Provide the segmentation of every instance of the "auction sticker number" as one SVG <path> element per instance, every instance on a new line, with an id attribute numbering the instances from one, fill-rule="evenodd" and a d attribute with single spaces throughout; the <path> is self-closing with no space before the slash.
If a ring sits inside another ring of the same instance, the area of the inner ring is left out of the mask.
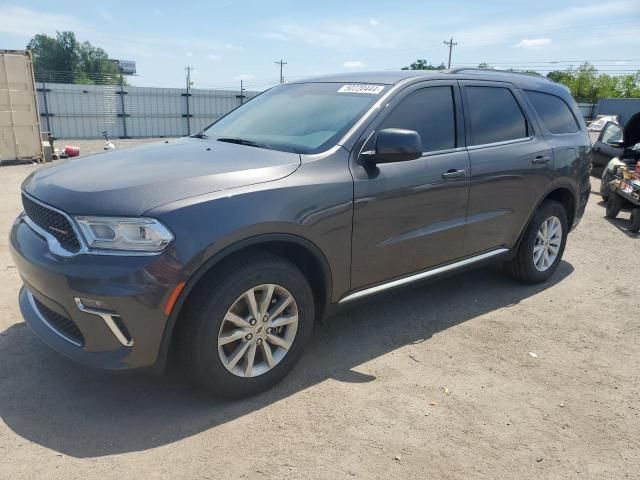
<path id="1" fill-rule="evenodd" d="M 348 85 L 343 85 L 338 91 L 338 93 L 349 93 L 372 94 L 378 94 L 384 89 L 384 85 L 359 84 L 352 84 Z"/>

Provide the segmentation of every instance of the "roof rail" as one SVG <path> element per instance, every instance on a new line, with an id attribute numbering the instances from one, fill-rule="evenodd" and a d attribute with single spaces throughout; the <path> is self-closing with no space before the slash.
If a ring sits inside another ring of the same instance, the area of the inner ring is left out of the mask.
<path id="1" fill-rule="evenodd" d="M 496 74 L 517 75 L 526 76 L 532 78 L 538 78 L 553 83 L 551 79 L 541 75 L 537 75 L 530 73 L 523 72 L 484 68 L 466 67 L 459 67 L 446 70 L 446 73 L 453 74 L 464 72 L 468 72 Z"/>

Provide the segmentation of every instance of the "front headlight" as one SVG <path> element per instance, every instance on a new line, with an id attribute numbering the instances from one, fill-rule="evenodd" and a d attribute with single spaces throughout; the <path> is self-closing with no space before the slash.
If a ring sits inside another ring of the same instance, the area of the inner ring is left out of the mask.
<path id="1" fill-rule="evenodd" d="M 160 221 L 150 218 L 123 218 L 79 216 L 75 218 L 89 247 L 96 249 L 144 252 L 158 252 L 163 250 L 174 238 L 172 233 Z"/>

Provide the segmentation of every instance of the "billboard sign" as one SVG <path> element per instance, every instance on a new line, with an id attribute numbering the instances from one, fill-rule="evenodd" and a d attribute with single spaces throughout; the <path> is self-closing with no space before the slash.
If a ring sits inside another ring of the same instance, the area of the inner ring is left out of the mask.
<path id="1" fill-rule="evenodd" d="M 135 75 L 136 73 L 136 63 L 135 61 L 127 60 L 115 60 L 115 61 L 119 66 L 123 75 Z"/>

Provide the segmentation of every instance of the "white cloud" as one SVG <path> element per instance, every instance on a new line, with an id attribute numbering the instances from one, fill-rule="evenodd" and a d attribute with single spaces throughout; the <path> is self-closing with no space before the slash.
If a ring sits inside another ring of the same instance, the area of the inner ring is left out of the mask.
<path id="1" fill-rule="evenodd" d="M 188 51 L 184 54 L 188 57 L 192 57 L 195 55 L 192 52 Z"/>
<path id="2" fill-rule="evenodd" d="M 378 20 L 374 18 L 370 18 L 369 20 L 369 24 L 372 26 L 377 26 L 379 25 L 379 21 Z"/>
<path id="3" fill-rule="evenodd" d="M 404 30 L 396 30 L 380 25 L 374 26 L 369 23 L 346 23 L 331 21 L 320 23 L 299 23 L 285 24 L 279 27 L 279 33 L 294 40 L 315 46 L 348 50 L 357 48 L 380 49 L 388 49 L 397 48 L 407 43 Z"/>
<path id="4" fill-rule="evenodd" d="M 271 40 L 287 41 L 288 37 L 285 35 L 281 33 L 273 32 L 269 32 L 267 33 L 259 35 L 263 38 Z"/>
<path id="5" fill-rule="evenodd" d="M 357 60 L 353 61 L 346 61 L 342 64 L 346 68 L 361 68 L 365 67 L 365 63 L 361 61 Z"/>
<path id="6" fill-rule="evenodd" d="M 241 74 L 234 77 L 234 80 L 239 81 L 241 80 L 246 81 L 255 79 L 255 76 L 251 74 Z"/>
<path id="7" fill-rule="evenodd" d="M 37 11 L 19 7 L 0 6 L 0 33 L 4 33 L 29 38 L 38 33 L 53 34 L 57 31 L 63 31 L 72 30 L 78 32 L 81 30 L 86 30 L 81 22 L 73 16 L 64 14 L 48 14 Z"/>
<path id="8" fill-rule="evenodd" d="M 462 29 L 454 33 L 455 40 L 466 47 L 477 48 L 514 42 L 517 37 L 521 39 L 526 35 L 545 35 L 545 37 L 564 34 L 568 29 L 587 29 L 605 21 L 617 18 L 621 15 L 629 16 L 640 13 L 640 3 L 636 0 L 617 0 L 606 2 L 601 2 L 584 5 L 554 9 L 553 13 L 525 18 L 506 18 L 494 23 L 485 23 L 480 26 Z M 618 31 L 614 41 L 618 42 L 622 37 Z M 581 47 L 584 43 L 584 38 L 580 37 Z"/>
<path id="9" fill-rule="evenodd" d="M 97 9 L 97 13 L 105 20 L 109 22 L 112 22 L 113 20 L 113 16 L 106 10 L 102 7 L 98 7 Z"/>
<path id="10" fill-rule="evenodd" d="M 519 43 L 514 46 L 521 48 L 534 49 L 543 47 L 548 45 L 553 41 L 549 38 L 532 38 L 534 39 L 523 38 Z"/>
<path id="11" fill-rule="evenodd" d="M 208 57 L 207 58 L 211 60 L 220 60 L 220 56 L 214 54 L 210 54 L 206 56 Z"/>

